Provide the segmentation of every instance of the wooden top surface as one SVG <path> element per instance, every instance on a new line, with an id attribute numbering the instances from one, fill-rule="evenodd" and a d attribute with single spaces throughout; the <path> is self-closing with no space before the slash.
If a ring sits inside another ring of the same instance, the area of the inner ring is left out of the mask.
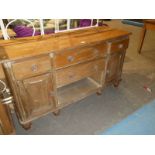
<path id="1" fill-rule="evenodd" d="M 78 47 L 81 46 L 85 46 L 91 43 L 94 43 L 102 41 L 107 41 L 116 38 L 130 35 L 131 33 L 122 30 L 112 29 L 108 27 L 96 27 L 94 28 L 90 28 L 79 30 L 67 32 L 62 32 L 54 34 L 42 36 L 36 36 L 32 37 L 22 38 L 11 40 L 0 40 L 0 60 L 8 60 L 6 59 L 14 60 L 20 58 L 38 55 L 40 54 L 52 52 L 57 52 L 65 49 Z"/>
<path id="2" fill-rule="evenodd" d="M 145 20 L 143 21 L 147 24 L 148 23 L 155 24 L 155 19 L 147 19 L 149 20 Z"/>

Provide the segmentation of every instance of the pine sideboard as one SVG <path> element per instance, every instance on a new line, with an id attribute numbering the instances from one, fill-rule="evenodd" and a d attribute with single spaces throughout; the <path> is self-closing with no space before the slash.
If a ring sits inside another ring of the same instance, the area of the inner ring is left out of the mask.
<path id="1" fill-rule="evenodd" d="M 14 107 L 15 112 L 20 123 L 25 129 L 30 129 L 32 121 L 49 113 L 53 112 L 57 116 L 62 108 L 78 101 L 94 93 L 101 95 L 103 89 L 110 84 L 113 84 L 116 88 L 121 80 L 122 69 L 126 51 L 128 47 L 130 33 L 125 31 L 104 27 L 94 27 L 96 28 L 91 28 L 74 31 L 57 33 L 51 35 L 30 37 L 5 41 L 0 41 L 1 64 L 4 77 L 2 80 L 5 80 L 13 96 L 12 107 Z"/>

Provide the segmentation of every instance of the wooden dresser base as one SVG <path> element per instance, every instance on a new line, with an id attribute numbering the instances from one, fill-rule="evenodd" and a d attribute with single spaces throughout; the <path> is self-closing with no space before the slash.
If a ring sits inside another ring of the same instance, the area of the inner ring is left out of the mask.
<path id="1" fill-rule="evenodd" d="M 90 95 L 95 93 L 98 95 L 102 95 L 102 89 L 106 87 L 107 85 L 112 84 L 117 88 L 121 79 L 122 69 L 126 51 L 128 47 L 129 41 L 129 33 L 124 31 L 112 29 L 106 29 L 99 27 L 101 28 L 91 28 L 85 32 L 83 31 L 79 31 L 75 33 L 71 32 L 51 35 L 51 37 L 36 39 L 29 39 L 13 41 L 8 41 L 8 43 L 3 43 L 2 45 L 8 58 L 8 59 L 2 62 L 2 63 L 6 78 L 8 82 L 15 100 L 14 107 L 20 123 L 25 129 L 31 129 L 32 121 L 50 113 L 52 113 L 57 117 L 60 113 L 60 109 L 85 98 Z"/>

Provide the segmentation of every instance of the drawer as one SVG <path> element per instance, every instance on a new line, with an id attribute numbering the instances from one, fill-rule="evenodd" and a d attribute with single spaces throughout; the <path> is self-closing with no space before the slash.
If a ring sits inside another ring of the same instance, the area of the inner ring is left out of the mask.
<path id="1" fill-rule="evenodd" d="M 15 78 L 19 80 L 25 78 L 40 74 L 47 72 L 49 72 L 51 69 L 51 64 L 50 57 L 48 56 L 43 56 L 41 57 L 28 59 L 26 60 L 22 60 L 24 61 L 20 60 L 19 62 L 12 63 L 12 68 Z"/>
<path id="2" fill-rule="evenodd" d="M 68 50 L 60 53 L 55 56 L 55 60 L 54 61 L 56 69 L 72 65 L 72 64 L 76 64 L 81 62 L 85 62 L 86 61 L 96 59 L 94 58 L 104 57 L 104 56 L 107 51 L 107 44 L 105 43 L 101 43 L 103 44 L 98 44 L 93 46 L 85 47 L 72 50 Z"/>
<path id="3" fill-rule="evenodd" d="M 128 48 L 129 41 L 130 40 L 126 38 L 126 39 L 117 40 L 112 42 L 110 42 L 110 53 L 112 53 L 118 51 L 124 50 Z"/>
<path id="4" fill-rule="evenodd" d="M 70 83 L 77 81 L 86 77 L 88 77 L 94 74 L 99 75 L 101 74 L 97 74 L 101 71 L 104 70 L 105 64 L 105 63 L 104 59 L 98 59 L 100 60 L 96 60 L 85 63 L 83 63 L 72 66 L 62 69 L 56 71 L 56 79 L 57 87 L 61 87 Z"/>

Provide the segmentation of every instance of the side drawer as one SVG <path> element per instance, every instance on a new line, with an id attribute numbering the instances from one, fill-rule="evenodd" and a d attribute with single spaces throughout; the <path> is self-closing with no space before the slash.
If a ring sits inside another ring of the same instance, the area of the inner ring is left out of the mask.
<path id="1" fill-rule="evenodd" d="M 99 44 L 87 47 L 84 47 L 72 50 L 68 50 L 57 54 L 56 56 L 55 54 L 55 59 L 54 61 L 56 69 L 62 68 L 64 67 L 83 62 L 90 60 L 92 60 L 96 58 L 104 57 L 104 56 L 107 51 L 107 44 L 105 43 L 101 43 Z"/>
<path id="2" fill-rule="evenodd" d="M 21 60 L 17 62 L 12 63 L 12 68 L 15 78 L 18 80 L 29 77 L 33 76 L 47 72 L 51 70 L 51 64 L 50 57 L 48 56 L 41 56 L 43 57 L 32 58 L 25 60 Z"/>
<path id="3" fill-rule="evenodd" d="M 88 77 L 94 74 L 98 74 L 99 76 L 99 72 L 102 70 L 104 70 L 105 64 L 105 63 L 104 59 L 98 59 L 100 60 L 96 60 L 85 63 L 83 63 L 62 69 L 56 71 L 56 79 L 57 87 L 61 87 L 70 83 L 77 81 L 86 77 Z"/>
<path id="4" fill-rule="evenodd" d="M 110 53 L 116 52 L 119 51 L 124 50 L 128 48 L 129 40 L 128 38 L 125 38 L 118 40 L 110 42 L 109 41 L 110 47 Z"/>

